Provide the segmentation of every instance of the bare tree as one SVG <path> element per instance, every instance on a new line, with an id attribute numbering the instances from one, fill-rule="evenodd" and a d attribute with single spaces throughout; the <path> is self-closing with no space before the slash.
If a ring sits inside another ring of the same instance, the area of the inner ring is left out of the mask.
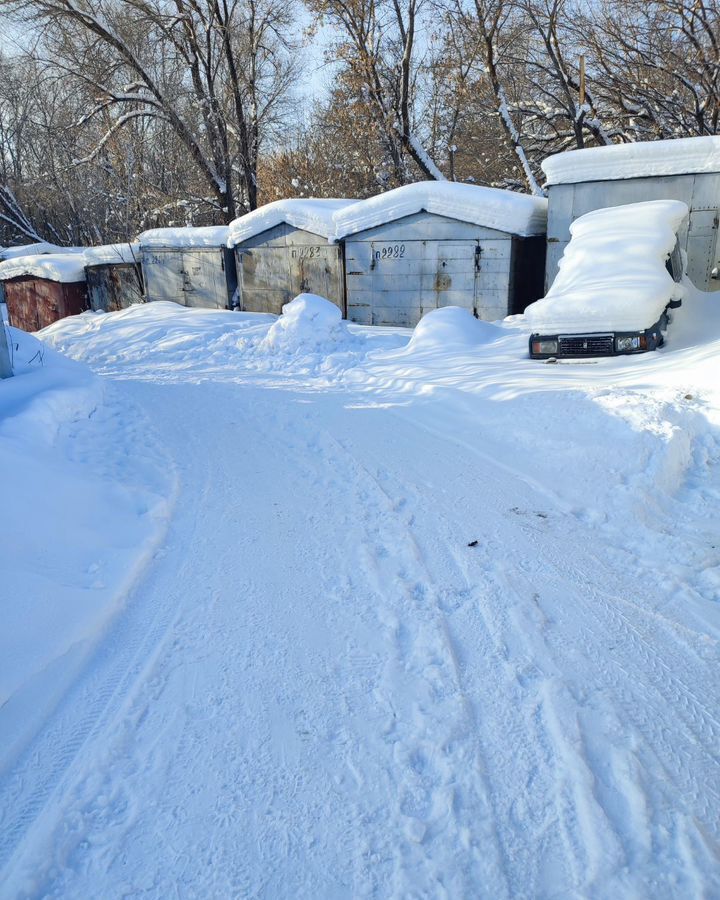
<path id="1" fill-rule="evenodd" d="M 582 45 L 582 30 L 574 26 L 581 15 L 577 3 L 572 0 L 517 0 L 518 9 L 528 24 L 527 41 L 523 42 L 524 58 L 515 60 L 518 67 L 524 65 L 528 82 L 527 101 L 520 106 L 526 128 L 533 132 L 533 140 L 541 151 L 556 152 L 571 148 L 584 148 L 588 139 L 595 144 L 611 144 L 613 134 L 606 131 L 600 119 L 590 78 L 585 78 L 581 86 L 580 61 L 576 48 Z"/>
<path id="2" fill-rule="evenodd" d="M 342 64 L 341 75 L 345 90 L 366 107 L 382 139 L 391 167 L 391 181 L 401 184 L 414 179 L 407 162 L 409 156 L 424 178 L 443 179 L 442 173 L 426 151 L 417 133 L 414 107 L 416 80 L 418 72 L 418 33 L 424 0 L 308 0 L 308 7 L 335 27 L 338 36 L 332 49 Z"/>
<path id="3" fill-rule="evenodd" d="M 92 86 L 94 102 L 81 119 L 83 125 L 104 116 L 108 127 L 80 163 L 94 162 L 117 132 L 138 121 L 151 119 L 169 126 L 187 152 L 221 218 L 227 220 L 257 204 L 257 164 L 261 141 L 272 124 L 273 112 L 289 90 L 296 67 L 289 52 L 291 48 L 292 6 L 283 0 L 4 0 L 4 4 L 35 18 L 40 16 L 55 47 L 62 47 L 67 66 Z M 76 65 L 98 55 L 107 65 Z"/>
<path id="4" fill-rule="evenodd" d="M 720 117 L 720 5 L 717 0 L 604 0 L 588 12 L 583 25 L 598 74 L 598 90 L 607 106 L 614 111 L 623 140 L 627 141 L 718 133 Z"/>

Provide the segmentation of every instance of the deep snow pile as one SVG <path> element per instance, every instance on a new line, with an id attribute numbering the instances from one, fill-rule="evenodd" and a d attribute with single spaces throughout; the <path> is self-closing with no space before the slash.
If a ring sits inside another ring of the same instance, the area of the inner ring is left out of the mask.
<path id="1" fill-rule="evenodd" d="M 356 365 L 361 357 L 367 352 L 366 341 L 360 334 L 352 332 L 342 317 L 340 309 L 329 300 L 310 293 L 303 293 L 284 306 L 282 315 L 275 320 L 263 338 L 253 346 L 246 345 L 258 364 L 269 369 L 276 368 L 331 371 Z"/>
<path id="2" fill-rule="evenodd" d="M 339 308 L 326 299 L 310 293 L 302 293 L 283 307 L 282 314 L 272 325 L 267 334 L 260 343 L 258 350 L 292 355 L 299 352 L 328 353 L 353 341 Z"/>
<path id="3" fill-rule="evenodd" d="M 580 217 L 570 225 L 571 239 L 559 264 L 559 271 L 546 296 L 527 307 L 524 318 L 533 331 L 551 334 L 566 331 L 634 331 L 649 328 L 657 322 L 670 301 L 683 299 L 684 288 L 673 280 L 665 266 L 665 261 L 675 246 L 679 227 L 689 211 L 685 203 L 672 200 L 659 200 L 597 210 Z"/>
<path id="4" fill-rule="evenodd" d="M 371 329 L 350 325 L 342 320 L 338 308 L 326 299 L 305 293 L 286 305 L 282 316 L 221 310 L 192 309 L 173 303 L 161 301 L 138 305 L 112 314 L 89 312 L 57 322 L 42 331 L 40 336 L 55 348 L 100 367 L 107 373 L 127 373 L 127 366 L 155 372 L 156 378 L 174 380 L 181 372 L 186 378 L 195 372 L 199 378 L 239 379 L 243 371 L 275 372 L 290 375 L 313 373 L 335 378 L 341 372 L 354 367 L 374 351 L 393 350 L 406 344 L 410 334 L 403 329 Z"/>
<path id="5" fill-rule="evenodd" d="M 4 480 L 0 510 L 0 619 L 0 729 L 4 735 L 0 758 L 0 769 L 17 753 L 63 687 L 85 651 L 95 641 L 152 550 L 167 519 L 172 475 L 163 469 L 163 451 L 152 443 L 143 415 L 126 408 L 119 419 L 112 391 L 84 365 L 67 359 L 33 337 L 10 328 L 15 376 L 0 383 L 0 471 Z"/>
<path id="6" fill-rule="evenodd" d="M 407 347 L 407 353 L 436 350 L 445 354 L 463 348 L 467 350 L 476 349 L 501 337 L 508 333 L 502 326 L 477 319 L 465 308 L 450 306 L 430 311 L 420 321 L 415 328 Z"/>

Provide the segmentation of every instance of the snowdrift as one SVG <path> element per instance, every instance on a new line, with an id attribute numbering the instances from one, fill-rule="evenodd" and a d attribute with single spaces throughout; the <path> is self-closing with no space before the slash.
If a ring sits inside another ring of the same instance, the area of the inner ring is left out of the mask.
<path id="1" fill-rule="evenodd" d="M 0 730 L 3 734 L 0 766 L 21 748 L 36 717 L 46 712 L 70 671 L 121 605 L 128 590 L 162 534 L 168 515 L 173 482 L 162 450 L 152 443 L 147 421 L 128 410 L 119 418 L 111 390 L 83 364 L 67 359 L 31 335 L 10 328 L 16 376 L 0 383 L 0 471 L 3 477 L 3 501 L 0 505 L 0 618 Z M 128 465 L 140 453 L 144 456 L 142 464 Z"/>
<path id="2" fill-rule="evenodd" d="M 299 353 L 331 353 L 340 349 L 354 346 L 358 342 L 350 333 L 338 307 L 325 298 L 309 293 L 302 293 L 283 307 L 282 315 L 271 326 L 267 334 L 259 344 L 258 351 L 278 354 L 293 355 Z"/>
<path id="3" fill-rule="evenodd" d="M 476 319 L 466 308 L 451 306 L 430 311 L 423 317 L 415 328 L 407 347 L 407 353 L 422 351 L 454 351 L 459 349 L 470 350 L 498 339 L 506 333 L 502 327 Z"/>

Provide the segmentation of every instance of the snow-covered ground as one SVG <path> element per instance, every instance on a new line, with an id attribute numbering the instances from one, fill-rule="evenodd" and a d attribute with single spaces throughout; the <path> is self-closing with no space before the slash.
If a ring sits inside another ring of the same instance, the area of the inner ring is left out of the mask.
<path id="1" fill-rule="evenodd" d="M 3 578 L 0 674 L 0 772 L 0 897 L 204 898 L 481 897 L 710 897 L 720 895 L 719 651 L 720 647 L 720 317 L 715 299 L 693 294 L 678 313 L 663 350 L 642 357 L 544 364 L 527 359 L 527 329 L 521 317 L 493 326 L 454 308 L 429 314 L 412 332 L 347 326 L 330 307 L 308 296 L 285 317 L 193 310 L 162 303 L 62 320 L 43 332 L 42 366 L 34 339 L 12 332 L 29 374 L 0 384 L 0 468 L 5 474 L 1 552 Z"/>

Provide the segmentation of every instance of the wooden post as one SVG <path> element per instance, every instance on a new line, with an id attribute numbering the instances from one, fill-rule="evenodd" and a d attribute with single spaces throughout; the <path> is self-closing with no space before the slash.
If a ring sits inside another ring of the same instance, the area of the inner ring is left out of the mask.
<path id="1" fill-rule="evenodd" d="M 585 56 L 581 55 L 579 58 L 579 97 L 580 107 L 584 106 L 586 97 L 585 84 Z"/>

